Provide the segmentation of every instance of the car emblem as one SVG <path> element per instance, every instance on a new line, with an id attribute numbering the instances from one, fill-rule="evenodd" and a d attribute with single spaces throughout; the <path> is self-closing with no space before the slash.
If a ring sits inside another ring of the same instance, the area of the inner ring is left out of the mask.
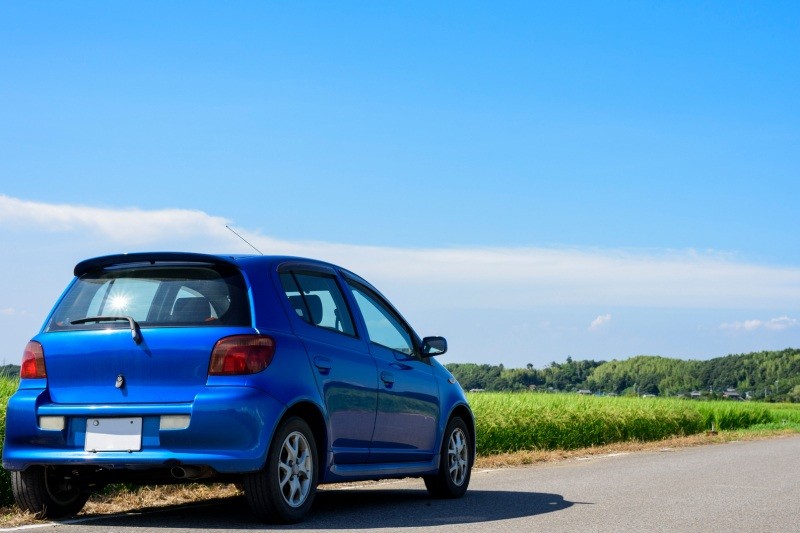
<path id="1" fill-rule="evenodd" d="M 125 384 L 125 379 L 123 375 L 119 374 L 116 379 L 115 387 L 119 389 L 121 389 Z"/>

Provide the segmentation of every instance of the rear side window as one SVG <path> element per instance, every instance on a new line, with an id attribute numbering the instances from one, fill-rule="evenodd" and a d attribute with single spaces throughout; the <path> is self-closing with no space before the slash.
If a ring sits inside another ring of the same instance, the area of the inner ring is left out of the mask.
<path id="1" fill-rule="evenodd" d="M 88 318 L 110 316 L 131 317 L 143 327 L 192 326 L 249 326 L 251 322 L 249 301 L 244 281 L 240 273 L 232 268 L 197 266 L 156 266 L 141 267 L 118 267 L 85 274 L 75 282 L 56 309 L 45 331 L 104 328 L 117 326 L 128 327 L 125 323 L 116 324 L 112 322 L 72 324 L 73 321 Z"/>
<path id="2" fill-rule="evenodd" d="M 291 272 L 285 272 L 280 274 L 283 289 L 290 303 L 299 317 L 310 324 L 342 333 L 351 336 L 355 336 L 352 319 L 336 280 L 333 276 L 319 273 Z"/>

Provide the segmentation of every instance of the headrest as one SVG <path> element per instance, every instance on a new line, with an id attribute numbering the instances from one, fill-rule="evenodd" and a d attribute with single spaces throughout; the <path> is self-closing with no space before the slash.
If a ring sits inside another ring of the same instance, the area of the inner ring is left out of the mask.
<path id="1" fill-rule="evenodd" d="M 177 322 L 202 322 L 211 317 L 211 313 L 209 299 L 202 297 L 185 297 L 176 299 L 173 309 L 172 316 L 172 321 Z"/>
<path id="2" fill-rule="evenodd" d="M 300 317 L 318 326 L 322 322 L 323 312 L 323 308 L 321 298 L 316 295 L 295 295 L 289 296 L 289 300 L 292 306 Z M 304 302 L 308 305 L 309 309 L 310 317 L 303 316 L 305 307 Z"/>

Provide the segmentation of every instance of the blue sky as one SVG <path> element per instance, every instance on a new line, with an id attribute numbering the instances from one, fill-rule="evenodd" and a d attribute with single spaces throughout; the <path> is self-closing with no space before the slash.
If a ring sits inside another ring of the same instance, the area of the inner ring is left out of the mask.
<path id="1" fill-rule="evenodd" d="M 800 345 L 800 251 L 796 208 L 800 188 L 800 4 L 727 2 L 616 2 L 542 3 L 212 2 L 33 2 L 0 4 L 0 308 L 0 357 L 14 361 L 68 280 L 72 264 L 87 256 L 146 249 L 247 252 L 223 227 L 231 224 L 269 253 L 297 253 L 335 261 L 364 275 L 391 297 L 421 333 L 447 335 L 452 349 L 445 360 L 542 365 L 567 358 L 623 358 L 642 353 L 698 358 Z"/>

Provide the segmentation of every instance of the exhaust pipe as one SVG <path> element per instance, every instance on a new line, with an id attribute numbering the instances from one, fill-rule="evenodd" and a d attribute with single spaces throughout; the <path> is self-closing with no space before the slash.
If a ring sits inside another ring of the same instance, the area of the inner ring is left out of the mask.
<path id="1" fill-rule="evenodd" d="M 175 466 L 170 471 L 170 473 L 174 478 L 179 479 L 196 480 L 210 477 L 213 475 L 213 471 L 209 467 L 187 466 Z"/>

